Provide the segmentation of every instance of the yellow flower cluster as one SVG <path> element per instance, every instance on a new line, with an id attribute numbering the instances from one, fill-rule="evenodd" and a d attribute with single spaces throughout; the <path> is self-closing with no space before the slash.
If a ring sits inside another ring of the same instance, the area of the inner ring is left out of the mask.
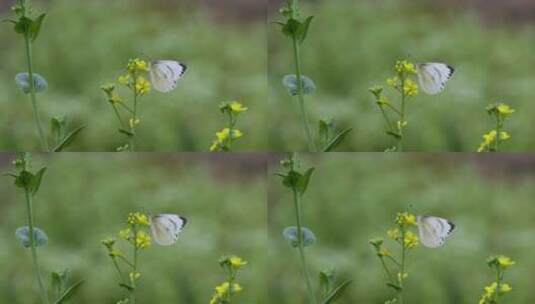
<path id="1" fill-rule="evenodd" d="M 395 221 L 397 225 L 404 227 L 407 226 L 416 226 L 416 216 L 407 212 L 401 212 L 399 213 L 398 213 Z"/>
<path id="2" fill-rule="evenodd" d="M 395 71 L 399 74 L 416 74 L 417 72 L 416 68 L 414 64 L 406 60 L 400 60 L 402 61 L 397 61 L 395 65 Z"/>
<path id="3" fill-rule="evenodd" d="M 232 133 L 229 128 L 224 128 L 224 129 L 218 132 L 216 132 L 216 139 L 212 144 L 210 148 L 211 153 L 212 152 L 217 151 L 226 151 L 229 147 L 230 142 L 243 136 L 243 134 L 240 130 L 236 129 L 232 129 Z"/>
<path id="4" fill-rule="evenodd" d="M 231 256 L 229 259 L 230 264 L 234 270 L 237 270 L 244 266 L 248 264 L 248 262 L 244 260 L 240 257 L 236 256 Z"/>
<path id="5" fill-rule="evenodd" d="M 495 299 L 497 295 L 503 295 L 512 291 L 512 287 L 508 284 L 506 283 L 500 284 L 499 291 L 498 288 L 498 282 L 494 282 L 489 285 L 485 287 L 484 288 L 484 292 L 480 299 L 478 303 L 481 304 L 488 304 L 497 303 L 493 300 Z"/>
<path id="6" fill-rule="evenodd" d="M 483 135 L 483 140 L 479 147 L 478 146 L 477 152 L 483 152 L 488 151 L 490 150 L 497 139 L 497 132 L 496 130 L 492 130 L 487 133 Z M 505 141 L 510 139 L 511 137 L 509 133 L 505 131 L 501 131 L 500 134 L 499 140 L 501 141 Z"/>
<path id="7" fill-rule="evenodd" d="M 236 101 L 234 101 L 229 104 L 229 106 L 231 111 L 235 113 L 239 113 L 244 112 L 248 110 L 248 108 L 243 106 L 240 102 Z"/>
<path id="8" fill-rule="evenodd" d="M 115 90 L 115 85 L 113 84 L 105 84 L 107 85 L 103 85 L 101 88 L 105 93 L 107 97 L 109 102 L 112 104 L 114 104 L 122 102 L 122 100 L 118 93 Z"/>
<path id="9" fill-rule="evenodd" d="M 144 231 L 140 231 L 137 233 L 135 245 L 138 247 L 136 248 L 143 249 L 148 248 L 151 244 L 151 236 L 147 233 Z"/>
<path id="10" fill-rule="evenodd" d="M 516 111 L 509 106 L 509 105 L 502 103 L 501 103 L 496 106 L 496 108 L 497 112 L 501 115 L 505 117 L 509 116 L 515 112 Z"/>
<path id="11" fill-rule="evenodd" d="M 403 89 L 405 95 L 411 97 L 409 96 L 414 96 L 418 95 L 419 91 L 419 88 L 415 81 L 414 81 L 411 79 L 406 79 Z"/>
<path id="12" fill-rule="evenodd" d="M 128 224 L 133 225 L 149 226 L 150 224 L 149 220 L 146 214 L 138 212 L 134 212 L 136 213 L 130 213 L 127 220 Z"/>
<path id="13" fill-rule="evenodd" d="M 144 77 L 140 76 L 136 79 L 135 87 L 136 93 L 141 96 L 145 95 L 146 94 L 151 91 L 151 86 L 150 82 L 145 79 Z"/>
<path id="14" fill-rule="evenodd" d="M 215 287 L 215 293 L 211 299 L 209 304 L 215 304 L 226 303 L 225 301 L 228 297 L 231 292 L 233 294 L 241 292 L 243 289 L 240 284 L 234 283 L 232 284 L 232 288 L 230 288 L 230 284 L 229 282 L 225 282 Z"/>
<path id="15" fill-rule="evenodd" d="M 138 58 L 134 58 L 136 59 L 130 59 L 129 64 L 128 62 L 127 68 L 128 72 L 133 73 L 141 72 L 145 72 L 149 71 L 149 66 L 147 62 Z"/>
<path id="16" fill-rule="evenodd" d="M 417 247 L 419 244 L 419 240 L 418 236 L 414 233 L 410 231 L 405 232 L 404 245 L 407 249 L 411 249 Z"/>

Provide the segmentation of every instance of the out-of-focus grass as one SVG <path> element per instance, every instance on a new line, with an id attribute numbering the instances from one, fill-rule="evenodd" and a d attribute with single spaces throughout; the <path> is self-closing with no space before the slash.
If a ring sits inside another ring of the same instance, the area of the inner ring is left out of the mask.
<path id="1" fill-rule="evenodd" d="M 486 264 L 487 256 L 501 253 L 512 257 L 518 263 L 506 274 L 506 280 L 513 285 L 513 292 L 506 296 L 506 303 L 533 303 L 535 298 L 530 285 L 535 267 L 535 262 L 532 257 L 535 240 L 535 229 L 533 204 L 535 175 L 532 158 L 530 167 L 521 165 L 525 170 L 511 169 L 508 165 L 502 167 L 500 156 L 478 158 L 473 156 L 405 154 L 401 156 L 389 154 L 353 154 L 337 153 L 312 157 L 308 156 L 301 159 L 303 167 L 314 166 L 316 170 L 303 201 L 304 224 L 315 232 L 319 242 L 306 249 L 316 287 L 318 271 L 334 267 L 338 270 L 340 278 L 355 280 L 340 303 L 383 303 L 392 296 L 391 289 L 385 285 L 383 271 L 373 249 L 368 243 L 369 239 L 381 236 L 386 238 L 386 230 L 392 227 L 397 212 L 406 210 L 412 203 L 412 213 L 441 216 L 455 221 L 458 228 L 443 248 L 433 250 L 420 247 L 410 254 L 406 290 L 408 303 L 432 303 L 439 304 L 462 303 L 476 303 L 484 285 L 493 280 L 493 274 Z M 297 254 L 282 237 L 282 229 L 295 223 L 291 192 L 282 186 L 279 177 L 270 177 L 268 187 L 269 199 L 270 279 L 271 303 L 306 303 L 306 293 Z M 279 168 L 273 165 L 269 171 L 273 174 Z"/>
<path id="2" fill-rule="evenodd" d="M 145 56 L 154 59 L 172 59 L 185 61 L 191 68 L 174 93 L 164 94 L 153 91 L 140 103 L 142 124 L 139 129 L 139 149 L 163 151 L 207 151 L 216 131 L 224 126 L 224 118 L 217 107 L 221 101 L 239 100 L 249 107 L 249 111 L 240 119 L 239 127 L 246 134 L 235 149 L 252 150 L 264 145 L 264 129 L 256 123 L 262 114 L 261 108 L 267 98 L 266 75 L 265 26 L 262 19 L 248 24 L 235 19 L 227 22 L 216 21 L 210 13 L 195 3 L 169 2 L 168 6 L 161 6 L 154 2 L 122 0 L 114 1 L 99 0 L 85 1 L 55 0 L 44 2 L 35 0 L 35 12 L 47 11 L 48 16 L 34 50 L 36 72 L 45 76 L 49 83 L 48 91 L 38 96 L 43 118 L 62 113 L 69 115 L 73 125 L 83 124 L 87 127 L 69 150 L 76 151 L 113 151 L 125 141 L 124 136 L 117 132 L 118 126 L 112 111 L 100 89 L 101 85 L 115 80 L 122 72 L 129 58 Z M 2 62 L 0 76 L 0 150 L 26 150 L 37 149 L 38 143 L 28 98 L 15 87 L 14 75 L 26 69 L 22 38 L 14 33 L 10 24 L 6 23 L 0 27 L 0 57 Z M 9 18 L 8 11 L 1 18 Z"/>
<path id="3" fill-rule="evenodd" d="M 48 280 L 49 270 L 59 270 L 69 266 L 76 279 L 86 279 L 85 283 L 72 303 L 114 303 L 125 293 L 116 283 L 116 273 L 100 241 L 109 236 L 114 236 L 124 227 L 128 213 L 144 208 L 153 213 L 178 213 L 189 218 L 189 223 L 176 245 L 170 247 L 152 246 L 141 254 L 140 261 L 142 276 L 138 295 L 140 303 L 208 303 L 214 287 L 225 278 L 217 262 L 221 255 L 236 254 L 249 261 L 238 280 L 245 290 L 236 298 L 241 303 L 265 303 L 265 278 L 266 222 L 264 165 L 259 165 L 246 156 L 213 157 L 188 155 L 144 154 L 134 156 L 103 154 L 64 154 L 47 157 L 35 157 L 35 167 L 42 163 L 49 167 L 34 206 L 37 225 L 45 230 L 49 237 L 48 245 L 39 250 L 43 272 Z M 25 206 L 22 192 L 6 176 L 0 184 L 1 202 L 0 209 L 0 297 L 3 303 L 38 303 L 38 297 L 29 251 L 22 248 L 14 236 L 15 228 L 26 225 Z M 11 171 L 10 165 L 0 168 L 2 172 Z"/>
<path id="4" fill-rule="evenodd" d="M 391 138 L 384 133 L 385 125 L 368 88 L 377 84 L 384 84 L 386 78 L 391 76 L 395 60 L 407 57 L 415 62 L 443 61 L 453 65 L 458 69 L 443 94 L 436 96 L 420 95 L 408 103 L 409 121 L 405 148 L 410 151 L 475 151 L 483 133 L 493 126 L 485 110 L 486 105 L 495 102 L 508 102 L 517 110 L 507 127 L 511 132 L 513 139 L 503 147 L 511 151 L 526 151 L 535 149 L 535 141 L 532 136 L 535 93 L 530 86 L 535 80 L 535 58 L 532 54 L 532 47 L 535 42 L 535 29 L 533 25 L 519 25 L 498 23 L 486 24 L 479 20 L 477 13 L 463 7 L 437 10 L 429 1 L 405 1 L 399 0 L 377 1 L 370 0 L 304 1 L 300 2 L 303 7 L 303 14 L 315 16 L 302 52 L 304 73 L 315 81 L 318 88 L 316 92 L 307 98 L 307 105 L 316 129 L 318 118 L 334 117 L 341 126 L 355 128 L 340 151 L 381 151 L 392 144 Z M 269 73 L 271 109 L 269 116 L 274 127 L 269 129 L 269 146 L 281 150 L 303 150 L 306 146 L 295 101 L 286 92 L 281 84 L 282 76 L 293 73 L 293 59 L 289 41 L 281 34 L 279 25 L 271 25 L 269 32 Z M 280 16 L 274 12 L 269 20 L 281 20 Z"/>

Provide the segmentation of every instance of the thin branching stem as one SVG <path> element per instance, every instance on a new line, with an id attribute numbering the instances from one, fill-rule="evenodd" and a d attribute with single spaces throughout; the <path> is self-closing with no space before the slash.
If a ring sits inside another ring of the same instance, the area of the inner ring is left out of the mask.
<path id="1" fill-rule="evenodd" d="M 300 199 L 300 195 L 297 190 L 298 189 L 293 188 L 293 193 L 294 203 L 296 214 L 296 220 L 298 240 L 298 248 L 303 271 L 305 278 L 307 289 L 311 303 L 317 304 L 317 300 L 314 294 L 306 261 L 304 250 L 303 234 L 302 225 L 301 204 Z"/>
<path id="2" fill-rule="evenodd" d="M 25 188 L 25 195 L 27 206 L 27 212 L 29 231 L 30 246 L 34 268 L 35 273 L 38 282 L 40 293 L 42 303 L 47 304 L 49 303 L 48 298 L 48 294 L 41 275 L 36 246 L 35 245 L 34 229 L 33 214 L 33 203 L 32 196 L 30 193 L 29 189 Z"/>

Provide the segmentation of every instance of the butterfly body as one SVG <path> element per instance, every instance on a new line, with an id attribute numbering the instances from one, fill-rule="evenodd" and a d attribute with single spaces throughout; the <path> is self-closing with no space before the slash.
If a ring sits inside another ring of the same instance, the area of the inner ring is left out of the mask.
<path id="1" fill-rule="evenodd" d="M 437 248 L 443 246 L 447 238 L 450 237 L 455 229 L 455 225 L 451 222 L 445 219 L 439 217 L 429 216 L 418 216 L 417 221 L 420 239 L 421 243 L 426 247 L 431 248 Z"/>
<path id="2" fill-rule="evenodd" d="M 447 82 L 452 76 L 455 70 L 454 68 L 446 64 L 442 63 L 436 63 L 421 63 L 417 64 L 417 72 L 420 86 L 424 92 L 430 95 L 435 95 L 443 91 Z"/>
<path id="3" fill-rule="evenodd" d="M 152 236 L 157 244 L 164 246 L 168 246 L 173 245 L 177 241 L 180 234 L 186 225 L 188 221 L 187 219 L 178 215 L 174 214 L 158 214 L 160 215 L 151 216 L 150 221 L 151 232 Z"/>
<path id="4" fill-rule="evenodd" d="M 150 74 L 151 82 L 154 88 L 158 91 L 163 93 L 167 93 L 175 89 L 179 81 L 184 75 L 188 69 L 186 65 L 177 61 L 167 60 L 157 60 L 151 62 L 150 67 Z"/>

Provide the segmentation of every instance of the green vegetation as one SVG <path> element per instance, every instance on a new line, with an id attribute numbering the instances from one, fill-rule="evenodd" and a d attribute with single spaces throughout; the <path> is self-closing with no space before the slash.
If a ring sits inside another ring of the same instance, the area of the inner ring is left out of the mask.
<path id="1" fill-rule="evenodd" d="M 370 154 L 335 153 L 320 155 L 300 155 L 303 168 L 312 167 L 316 169 L 307 189 L 302 212 L 305 226 L 313 228 L 318 241 L 306 255 L 311 274 L 325 269 L 317 267 L 335 268 L 340 278 L 350 278 L 354 281 L 339 302 L 344 303 L 384 303 L 395 296 L 392 288 L 386 285 L 384 271 L 368 240 L 383 236 L 387 227 L 391 227 L 399 211 L 408 210 L 417 215 L 431 215 L 444 217 L 454 222 L 457 228 L 451 237 L 446 240 L 444 247 L 433 249 L 423 247 L 410 251 L 408 275 L 403 281 L 403 303 L 422 304 L 478 303 L 485 285 L 493 281 L 493 275 L 485 262 L 490 255 L 505 254 L 518 263 L 507 271 L 505 282 L 512 286 L 512 292 L 506 295 L 500 303 L 530 303 L 535 301 L 535 296 L 528 286 L 535 266 L 532 255 L 535 232 L 533 204 L 535 175 L 532 158 L 523 156 L 475 155 Z M 269 171 L 269 234 L 271 249 L 269 279 L 271 302 L 283 304 L 307 303 L 307 295 L 301 272 L 296 270 L 296 259 L 288 257 L 288 242 L 281 237 L 281 230 L 294 220 L 292 209 L 292 193 L 280 183 L 280 177 L 272 175 L 280 171 L 278 164 L 273 164 Z M 320 285 L 317 277 L 312 276 L 313 289 Z M 385 240 L 391 252 L 399 253 Z M 519 165 L 527 169 L 518 172 Z"/>
<path id="2" fill-rule="evenodd" d="M 411 121 L 407 124 L 404 151 L 475 151 L 480 143 L 482 134 L 488 131 L 489 119 L 481 114 L 486 105 L 499 102 L 509 103 L 517 112 L 507 128 L 513 138 L 499 148 L 503 151 L 525 151 L 535 149 L 535 141 L 531 140 L 531 131 L 534 127 L 532 115 L 535 111 L 535 93 L 530 86 L 535 80 L 535 57 L 531 54 L 535 40 L 535 26 L 503 23 L 485 24 L 476 13 L 462 6 L 457 8 L 437 7 L 426 1 L 404 1 L 400 0 L 378 1 L 370 0 L 308 1 L 300 1 L 303 14 L 316 16 L 310 27 L 310 34 L 303 46 L 302 59 L 303 73 L 313 79 L 317 86 L 316 93 L 305 101 L 311 121 L 334 116 L 339 127 L 354 128 L 337 150 L 350 151 L 382 151 L 392 144 L 392 139 L 384 134 L 387 130 L 368 88 L 393 74 L 392 67 L 398 58 L 407 58 L 414 62 L 442 61 L 454 66 L 456 71 L 443 93 L 432 97 L 422 94 L 409 100 Z M 279 32 L 279 28 L 271 27 L 269 33 L 269 58 L 270 108 L 262 114 L 270 120 L 268 144 L 273 150 L 304 150 L 305 140 L 295 141 L 302 136 L 302 126 L 295 122 L 299 116 L 298 110 L 287 111 L 287 90 L 280 82 L 293 63 L 293 57 L 287 50 L 288 41 Z M 269 21 L 279 20 L 278 13 L 273 12 Z"/>
<path id="3" fill-rule="evenodd" d="M 249 264 L 240 271 L 239 282 L 243 289 L 233 303 L 261 303 L 265 293 L 266 232 L 264 165 L 256 165 L 259 170 L 254 170 L 256 161 L 250 157 L 232 156 L 159 155 L 67 154 L 57 155 L 34 155 L 33 161 L 35 169 L 45 165 L 48 169 L 39 190 L 38 200 L 34 201 L 34 219 L 48 235 L 48 245 L 38 252 L 41 269 L 63 269 L 69 266 L 74 282 L 83 278 L 85 282 L 73 299 L 77 303 L 115 303 L 124 295 L 117 283 L 117 274 L 101 241 L 124 228 L 126 215 L 133 210 L 146 210 L 152 213 L 177 213 L 187 217 L 189 222 L 175 245 L 167 247 L 157 246 L 141 253 L 142 262 L 138 270 L 142 274 L 136 295 L 137 303 L 208 303 L 221 279 L 216 263 L 221 255 L 234 254 L 246 258 Z M 38 285 L 33 274 L 30 252 L 21 246 L 14 231 L 26 221 L 26 206 L 23 193 L 14 185 L 11 177 L 4 177 L 0 185 L 2 195 L 0 207 L 0 300 L 14 304 L 39 303 Z M 4 154 L 0 156 L 0 172 L 13 171 L 11 162 L 16 156 Z M 46 287 L 50 281 L 49 272 L 43 273 Z"/>
<path id="4" fill-rule="evenodd" d="M 47 79 L 49 89 L 39 95 L 38 104 L 42 117 L 51 117 L 60 113 L 67 114 L 69 127 L 85 125 L 85 129 L 70 146 L 69 150 L 113 151 L 125 136 L 117 131 L 117 124 L 104 94 L 100 89 L 102 84 L 116 81 L 128 59 L 138 57 L 146 59 L 171 59 L 184 61 L 190 69 L 175 91 L 169 94 L 153 93 L 143 99 L 143 126 L 137 134 L 139 142 L 138 150 L 159 150 L 208 151 L 215 130 L 220 127 L 220 113 L 217 106 L 223 101 L 239 100 L 251 109 L 240 123 L 242 130 L 249 135 L 235 149 L 251 150 L 265 147 L 264 136 L 258 135 L 266 129 L 258 123 L 262 105 L 267 100 L 266 79 L 265 25 L 263 21 L 219 20 L 199 5 L 172 1 L 167 3 L 125 0 L 111 1 L 102 0 L 86 1 L 54 0 L 48 1 L 32 0 L 35 12 L 47 11 L 47 17 L 35 46 L 39 51 L 33 61 L 34 70 Z M 26 95 L 22 93 L 15 83 L 14 76 L 24 70 L 26 59 L 21 49 L 25 46 L 10 24 L 6 23 L 0 26 L 2 69 L 0 75 L 0 149 L 36 150 L 40 147 L 33 120 L 32 108 Z M 7 20 L 13 13 L 6 10 L 0 17 Z"/>

